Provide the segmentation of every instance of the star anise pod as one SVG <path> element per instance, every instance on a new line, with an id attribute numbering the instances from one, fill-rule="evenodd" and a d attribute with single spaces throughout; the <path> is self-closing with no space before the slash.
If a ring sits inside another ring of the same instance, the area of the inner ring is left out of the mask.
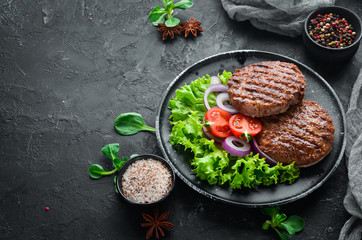
<path id="1" fill-rule="evenodd" d="M 184 31 L 185 33 L 185 37 L 187 37 L 188 36 L 190 32 L 195 36 L 197 36 L 197 32 L 199 31 L 202 32 L 204 31 L 200 26 L 202 23 L 198 21 L 194 21 L 196 20 L 194 18 L 190 18 L 192 19 L 185 21 L 187 22 L 181 22 L 180 24 L 181 26 L 180 33 Z"/>
<path id="2" fill-rule="evenodd" d="M 169 36 L 173 39 L 175 35 L 176 34 L 180 34 L 180 29 L 182 28 L 178 25 L 174 27 L 168 27 L 163 23 L 159 23 L 158 26 L 159 26 L 158 31 L 162 33 L 163 33 L 162 38 L 164 40 Z"/>
<path id="3" fill-rule="evenodd" d="M 163 228 L 167 229 L 171 229 L 176 225 L 164 220 L 167 220 L 169 216 L 170 212 L 171 211 L 169 211 L 162 213 L 159 217 L 159 214 L 158 209 L 156 209 L 153 217 L 145 213 L 142 213 L 142 217 L 145 219 L 146 223 L 141 223 L 142 228 L 143 227 L 149 227 L 149 228 L 146 235 L 146 239 L 149 239 L 155 235 L 156 239 L 159 239 L 160 235 L 163 237 L 165 236 L 163 229 Z"/>

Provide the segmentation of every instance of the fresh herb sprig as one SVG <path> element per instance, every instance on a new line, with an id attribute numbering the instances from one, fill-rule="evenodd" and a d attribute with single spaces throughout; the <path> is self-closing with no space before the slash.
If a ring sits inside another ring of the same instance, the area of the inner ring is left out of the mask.
<path id="1" fill-rule="evenodd" d="M 123 113 L 118 116 L 115 121 L 114 126 L 117 133 L 121 135 L 132 135 L 137 133 L 140 131 L 151 131 L 155 132 L 157 130 L 154 128 L 146 125 L 141 115 L 137 113 L 129 112 L 131 113 Z"/>
<path id="2" fill-rule="evenodd" d="M 152 25 L 158 26 L 159 23 L 165 23 L 166 27 L 173 27 L 177 26 L 180 22 L 180 20 L 172 16 L 173 12 L 174 14 L 174 9 L 180 9 L 184 10 L 193 6 L 193 0 L 182 0 L 174 4 L 174 0 L 164 0 L 162 1 L 164 8 L 157 6 L 153 9 L 149 15 L 149 20 L 154 24 Z"/>
<path id="3" fill-rule="evenodd" d="M 241 139 L 247 141 L 245 142 L 250 142 L 252 139 L 252 135 L 246 131 L 240 135 L 240 137 Z"/>
<path id="4" fill-rule="evenodd" d="M 304 219 L 298 216 L 294 215 L 290 216 L 289 218 L 283 213 L 279 213 L 280 207 L 278 206 L 274 207 L 264 208 L 260 211 L 264 214 L 271 217 L 271 220 L 267 220 L 263 223 L 262 228 L 267 231 L 270 227 L 275 230 L 279 237 L 283 240 L 290 240 L 290 236 L 286 234 L 281 232 L 280 230 L 284 230 L 288 232 L 291 236 L 294 236 L 296 232 L 297 232 L 301 231 L 304 227 L 304 223 L 305 225 Z"/>
<path id="5" fill-rule="evenodd" d="M 120 148 L 118 143 L 112 143 L 114 144 L 109 144 L 103 147 L 101 151 L 104 155 L 112 160 L 114 168 L 112 171 L 105 171 L 102 166 L 98 164 L 94 164 L 90 166 L 89 170 L 89 174 L 92 178 L 97 179 L 101 178 L 102 176 L 109 175 L 113 174 L 120 170 L 120 169 L 123 165 L 128 159 L 124 156 L 121 160 L 117 155 L 117 154 Z"/>

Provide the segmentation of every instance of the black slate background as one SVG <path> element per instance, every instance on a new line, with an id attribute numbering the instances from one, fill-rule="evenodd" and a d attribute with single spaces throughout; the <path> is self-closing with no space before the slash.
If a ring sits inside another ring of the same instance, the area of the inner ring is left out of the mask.
<path id="1" fill-rule="evenodd" d="M 362 64 L 362 49 L 348 62 L 335 66 L 331 66 L 315 61 L 307 55 L 301 37 L 291 38 L 255 29 L 249 22 L 238 23 L 228 17 L 218 0 L 196 0 L 193 7 L 185 11 L 178 11 L 175 15 L 183 21 L 192 17 L 200 20 L 205 31 L 196 38 L 184 38 L 180 36 L 171 41 L 162 41 L 161 36 L 147 18 L 149 12 L 159 2 L 148 0 L 41 0 L 0 0 L 0 239 L 143 239 L 147 231 L 139 226 L 142 221 L 141 212 L 153 213 L 153 208 L 140 209 L 129 205 L 115 193 L 112 176 L 93 181 L 88 175 L 88 168 L 93 163 L 101 164 L 107 169 L 111 169 L 112 163 L 103 156 L 100 150 L 106 143 L 120 142 L 120 155 L 128 157 L 133 154 L 151 153 L 161 155 L 155 134 L 144 132 L 128 137 L 117 135 L 112 126 L 118 114 L 129 111 L 142 113 L 147 124 L 153 126 L 161 96 L 168 85 L 183 69 L 203 58 L 221 52 L 239 49 L 253 49 L 274 52 L 294 58 L 315 70 L 327 80 L 337 93 L 346 111 L 351 90 Z M 210 200 L 196 193 L 178 178 L 173 194 L 159 206 L 160 210 L 171 210 L 170 220 L 177 226 L 166 233 L 166 239 L 278 239 L 274 232 L 261 230 L 261 225 L 265 218 L 258 209 L 231 206 Z M 341 228 L 349 216 L 342 205 L 347 186 L 347 173 L 344 160 L 332 177 L 320 188 L 304 199 L 282 206 L 282 211 L 289 215 L 301 215 L 306 221 L 305 229 L 292 239 L 337 239 Z M 362 1 L 340 0 L 335 4 L 345 6 L 362 16 Z"/>

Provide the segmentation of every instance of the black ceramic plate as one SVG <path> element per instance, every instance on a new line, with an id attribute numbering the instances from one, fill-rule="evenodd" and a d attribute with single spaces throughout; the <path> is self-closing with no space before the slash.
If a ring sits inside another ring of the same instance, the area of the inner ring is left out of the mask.
<path id="1" fill-rule="evenodd" d="M 339 165 L 343 156 L 346 141 L 345 118 L 344 112 L 341 104 L 337 96 L 333 90 L 324 79 L 310 68 L 290 58 L 280 55 L 272 53 L 250 50 L 241 50 L 218 54 L 199 61 L 185 70 L 173 80 L 167 89 L 160 104 L 158 115 L 156 120 L 157 138 L 160 147 L 166 160 L 169 161 L 174 168 L 177 175 L 187 184 L 198 192 L 213 199 L 242 206 L 257 207 L 270 206 L 283 204 L 297 200 L 306 196 L 321 186 L 331 175 Z M 290 62 L 296 64 L 304 75 L 306 79 L 306 84 L 305 99 L 314 100 L 328 111 L 332 118 L 335 126 L 335 133 L 333 147 L 330 153 L 320 162 L 313 166 L 301 169 L 301 177 L 293 184 L 279 184 L 269 187 L 261 187 L 254 189 L 232 190 L 227 186 L 210 185 L 205 181 L 198 179 L 192 171 L 189 161 L 192 156 L 184 152 L 177 151 L 169 142 L 169 136 L 171 132 L 171 126 L 169 122 L 169 118 L 171 113 L 168 107 L 169 102 L 175 95 L 176 89 L 188 84 L 199 77 L 208 74 L 211 76 L 226 71 L 234 72 L 238 68 L 254 63 L 262 61 L 274 61 L 276 60 Z"/>

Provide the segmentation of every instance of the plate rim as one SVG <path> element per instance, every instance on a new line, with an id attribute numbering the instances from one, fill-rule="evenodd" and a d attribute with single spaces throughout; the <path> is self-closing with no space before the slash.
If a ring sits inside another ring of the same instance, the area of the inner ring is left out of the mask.
<path id="1" fill-rule="evenodd" d="M 286 204 L 303 198 L 315 191 L 325 183 L 335 171 L 340 164 L 343 158 L 346 146 L 346 142 L 347 138 L 346 133 L 346 117 L 344 109 L 338 96 L 334 90 L 324 78 L 308 66 L 290 57 L 277 53 L 266 51 L 247 49 L 249 50 L 235 50 L 218 53 L 202 59 L 192 64 L 176 76 L 169 84 L 167 88 L 164 92 L 161 99 L 157 113 L 155 125 L 156 131 L 157 142 L 165 159 L 172 167 L 178 177 L 195 191 L 213 200 L 234 205 L 241 206 L 251 207 L 255 208 L 260 207 L 274 206 Z M 332 169 L 327 173 L 323 179 L 306 191 L 292 197 L 268 203 L 245 203 L 223 198 L 210 193 L 196 186 L 190 181 L 175 167 L 173 162 L 169 159 L 161 140 L 160 127 L 160 115 L 162 111 L 162 106 L 165 101 L 170 90 L 184 74 L 194 67 L 213 58 L 229 55 L 237 54 L 240 53 L 260 53 L 284 58 L 305 68 L 312 73 L 325 85 L 336 100 L 341 113 L 343 127 L 343 131 L 341 131 L 341 135 L 343 135 L 343 140 L 340 153 Z"/>

